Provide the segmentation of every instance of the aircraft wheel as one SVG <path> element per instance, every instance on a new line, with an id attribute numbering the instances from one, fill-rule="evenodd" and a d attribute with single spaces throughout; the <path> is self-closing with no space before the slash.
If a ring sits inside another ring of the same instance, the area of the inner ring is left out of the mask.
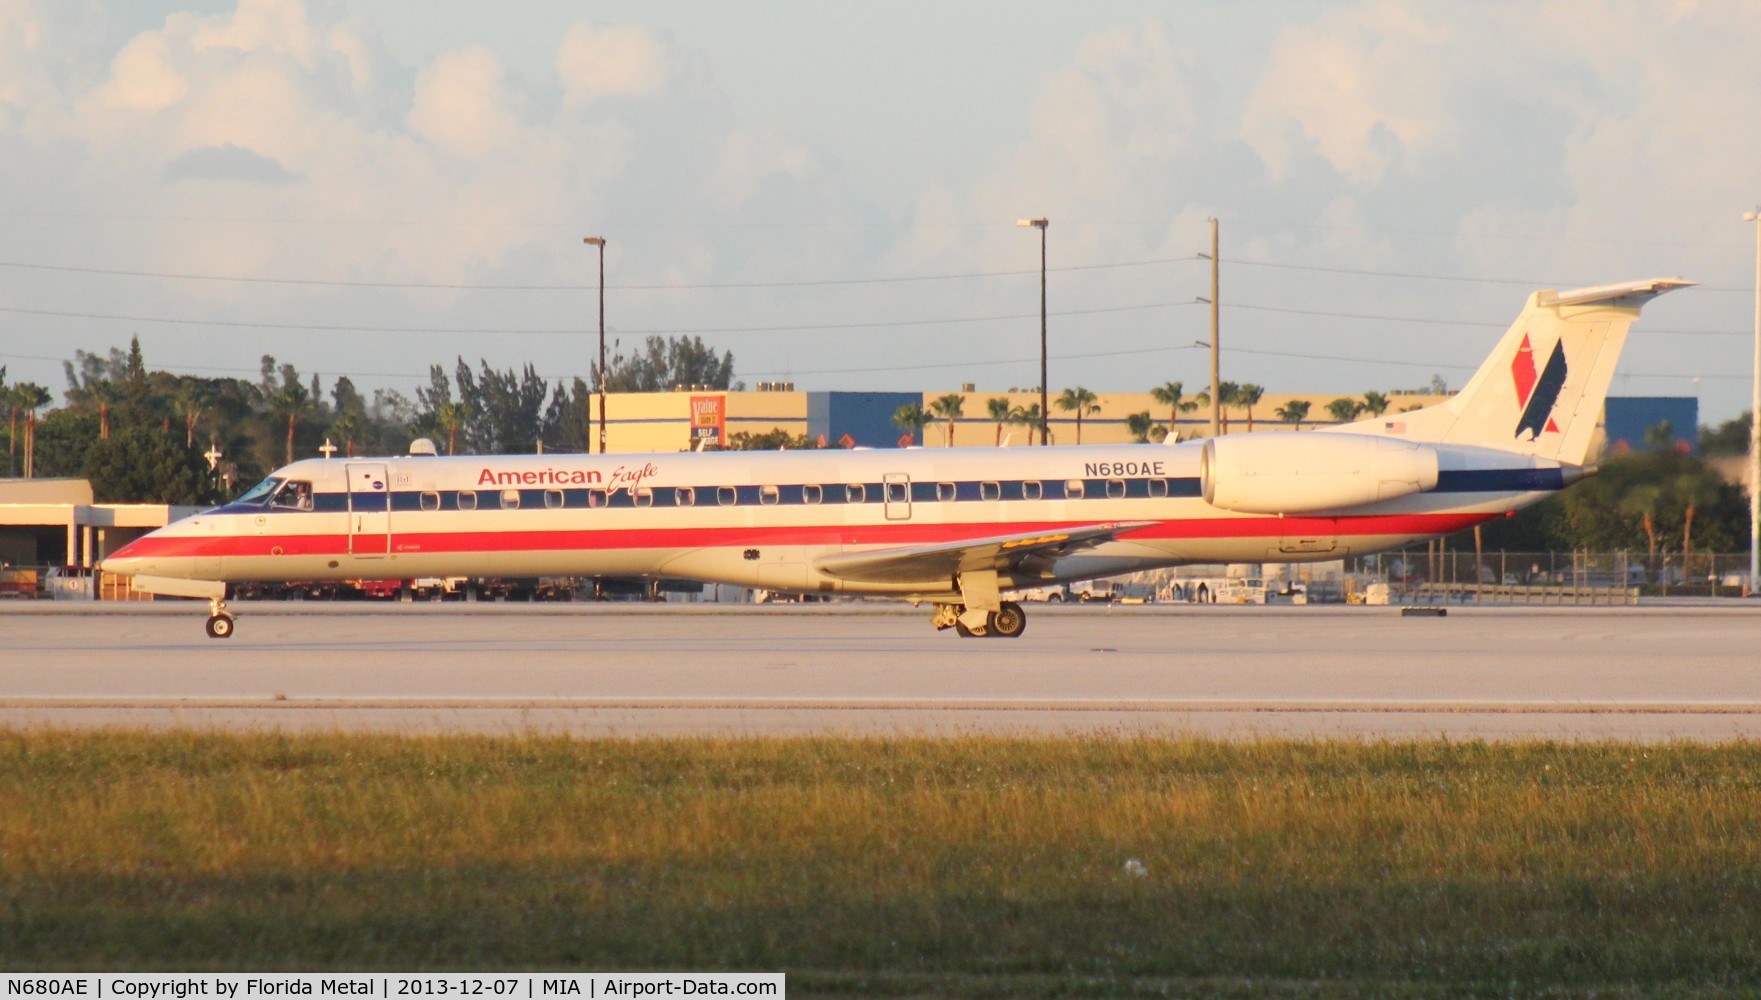
<path id="1" fill-rule="evenodd" d="M 234 633 L 234 620 L 230 615 L 222 614 L 215 614 L 208 619 L 206 625 L 206 632 L 210 638 L 221 639 L 228 638 Z"/>
<path id="2" fill-rule="evenodd" d="M 989 634 L 1000 637 L 1013 638 L 1020 636 L 1025 630 L 1027 617 L 1020 605 L 1013 602 L 1003 602 L 999 611 L 989 616 Z"/>
<path id="3" fill-rule="evenodd" d="M 1054 593 L 1049 595 L 1047 599 L 1048 603 L 1063 603 L 1064 599 L 1063 595 L 1060 593 Z"/>
<path id="4" fill-rule="evenodd" d="M 988 634 L 988 630 L 983 627 L 976 629 L 972 629 L 962 623 L 956 622 L 954 627 L 958 635 L 964 638 L 982 637 Z"/>

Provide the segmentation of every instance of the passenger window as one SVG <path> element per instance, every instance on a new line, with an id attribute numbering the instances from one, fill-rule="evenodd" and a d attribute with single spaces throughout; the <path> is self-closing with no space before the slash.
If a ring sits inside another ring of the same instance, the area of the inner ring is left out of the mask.
<path id="1" fill-rule="evenodd" d="M 901 482 L 886 482 L 884 486 L 885 500 L 889 503 L 902 503 L 908 500 L 908 485 Z"/>
<path id="2" fill-rule="evenodd" d="M 723 506 L 734 505 L 737 501 L 737 488 L 728 486 L 723 486 L 717 488 L 717 493 L 718 503 Z"/>
<path id="3" fill-rule="evenodd" d="M 1117 479 L 1110 479 L 1107 483 L 1107 497 L 1115 499 L 1124 498 L 1126 495 L 1126 485 L 1125 481 Z"/>
<path id="4" fill-rule="evenodd" d="M 688 507 L 694 506 L 695 493 L 694 488 L 688 487 L 680 487 L 675 492 L 675 506 Z"/>
<path id="5" fill-rule="evenodd" d="M 947 482 L 937 483 L 936 490 L 936 497 L 939 502 L 953 502 L 957 496 L 957 487 L 955 483 Z"/>
<path id="6" fill-rule="evenodd" d="M 1065 495 L 1067 499 L 1080 499 L 1084 497 L 1085 493 L 1085 482 L 1082 480 L 1074 479 L 1066 481 L 1065 488 Z"/>
<path id="7" fill-rule="evenodd" d="M 846 499 L 848 503 L 864 503 L 866 499 L 866 489 L 864 484 L 850 484 L 846 486 Z"/>
<path id="8" fill-rule="evenodd" d="M 1042 496 L 1042 484 L 1038 481 L 1024 481 L 1022 485 L 1023 489 L 1023 499 L 1028 500 L 1039 500 Z"/>
<path id="9" fill-rule="evenodd" d="M 809 504 L 818 504 L 822 502 L 823 490 L 821 486 L 816 484 L 803 485 L 803 502 Z"/>
<path id="10" fill-rule="evenodd" d="M 1168 484 L 1166 479 L 1152 479 L 1148 481 L 1148 495 L 1153 498 L 1159 498 L 1166 497 L 1168 493 Z"/>
<path id="11" fill-rule="evenodd" d="M 423 491 L 420 496 L 420 509 L 426 511 L 435 511 L 440 509 L 440 496 L 438 492 L 430 491 Z"/>
<path id="12" fill-rule="evenodd" d="M 457 495 L 457 508 L 462 511 L 470 511 L 477 509 L 477 494 L 473 491 L 460 491 Z"/>
<path id="13" fill-rule="evenodd" d="M 519 490 L 509 489 L 501 492 L 501 507 L 504 509 L 518 509 L 521 503 Z"/>
<path id="14" fill-rule="evenodd" d="M 646 487 L 637 487 L 632 494 L 635 507 L 650 507 L 653 503 L 653 493 L 651 489 Z"/>
<path id="15" fill-rule="evenodd" d="M 760 486 L 760 503 L 764 505 L 775 505 L 779 503 L 780 499 L 780 492 L 778 486 Z"/>
<path id="16" fill-rule="evenodd" d="M 554 489 L 545 490 L 544 499 L 545 506 L 550 509 L 557 509 L 563 507 L 564 499 L 563 491 Z"/>
<path id="17" fill-rule="evenodd" d="M 607 492 L 602 489 L 594 489 L 588 491 L 588 506 L 591 508 L 601 508 L 607 506 Z"/>
<path id="18" fill-rule="evenodd" d="M 981 499 L 987 501 L 995 501 L 1000 499 L 1001 491 L 999 482 L 984 482 L 980 484 Z"/>

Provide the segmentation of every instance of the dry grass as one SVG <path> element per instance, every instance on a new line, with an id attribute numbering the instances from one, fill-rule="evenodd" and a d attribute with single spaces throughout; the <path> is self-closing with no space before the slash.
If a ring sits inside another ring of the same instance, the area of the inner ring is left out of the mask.
<path id="1" fill-rule="evenodd" d="M 1129 738 L 901 740 L 617 740 L 258 736 L 0 731 L 0 968 L 784 969 L 795 992 L 1105 995 L 1121 991 L 1249 995 L 1615 990 L 1629 993 L 1761 990 L 1761 746 L 1156 741 Z"/>

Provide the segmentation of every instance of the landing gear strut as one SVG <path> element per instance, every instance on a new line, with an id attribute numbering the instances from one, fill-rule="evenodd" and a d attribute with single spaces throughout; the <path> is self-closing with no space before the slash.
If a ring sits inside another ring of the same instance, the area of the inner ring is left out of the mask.
<path id="1" fill-rule="evenodd" d="M 211 615 L 206 622 L 206 632 L 210 638 L 223 639 L 231 637 L 235 627 L 233 616 L 226 612 L 224 602 L 219 599 L 211 599 Z"/>
<path id="2" fill-rule="evenodd" d="M 940 631 L 952 627 L 962 638 L 983 637 L 995 637 L 1016 638 L 1024 632 L 1026 624 L 1025 611 L 1015 602 L 1001 602 L 997 611 L 984 613 L 981 624 L 969 625 L 966 620 L 972 616 L 969 609 L 962 605 L 950 604 L 938 604 L 931 621 L 933 626 Z"/>

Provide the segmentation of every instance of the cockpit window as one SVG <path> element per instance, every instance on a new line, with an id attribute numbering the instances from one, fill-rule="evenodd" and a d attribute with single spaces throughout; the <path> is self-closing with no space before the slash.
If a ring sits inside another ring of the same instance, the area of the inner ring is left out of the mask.
<path id="1" fill-rule="evenodd" d="M 314 509 L 312 483 L 304 481 L 287 481 L 275 492 L 271 500 L 271 506 L 275 508 L 309 511 Z"/>
<path id="2" fill-rule="evenodd" d="M 267 478 L 236 499 L 234 503 L 257 505 L 261 505 L 267 502 L 267 498 L 282 484 L 283 480 L 276 478 Z"/>

